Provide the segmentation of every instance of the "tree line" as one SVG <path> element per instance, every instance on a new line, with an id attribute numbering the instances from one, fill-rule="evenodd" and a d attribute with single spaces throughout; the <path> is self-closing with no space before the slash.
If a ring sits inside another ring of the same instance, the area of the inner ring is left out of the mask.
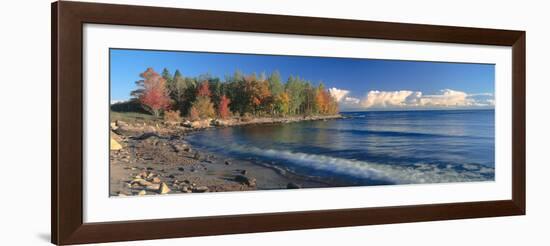
<path id="1" fill-rule="evenodd" d="M 207 73 L 196 77 L 186 77 L 177 69 L 173 75 L 165 68 L 160 75 L 151 68 L 147 68 L 140 76 L 142 79 L 136 82 L 137 89 L 131 92 L 131 96 L 147 111 L 157 117 L 168 110 L 172 114 L 176 111 L 182 116 L 186 116 L 193 120 L 218 117 L 223 119 L 235 116 L 242 116 L 259 117 L 263 116 L 280 117 L 302 115 L 332 115 L 338 113 L 338 103 L 325 88 L 322 82 L 315 86 L 311 82 L 296 76 L 290 76 L 286 82 L 282 82 L 280 74 L 277 70 L 267 76 L 264 72 L 258 76 L 254 73 L 246 75 L 238 71 L 231 75 L 225 76 L 224 81 Z"/>

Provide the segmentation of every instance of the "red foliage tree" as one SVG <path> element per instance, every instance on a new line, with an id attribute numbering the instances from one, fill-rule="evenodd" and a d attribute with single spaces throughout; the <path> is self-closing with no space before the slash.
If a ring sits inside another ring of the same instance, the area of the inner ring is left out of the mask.
<path id="1" fill-rule="evenodd" d="M 203 81 L 199 86 L 197 92 L 197 96 L 211 97 L 211 93 L 209 87 L 208 81 Z"/>
<path id="2" fill-rule="evenodd" d="M 161 111 L 170 108 L 170 99 L 169 94 L 166 88 L 166 80 L 152 69 L 153 68 L 149 68 L 144 72 L 140 76 L 144 79 L 142 84 L 143 88 L 143 93 L 138 97 L 140 102 L 144 108 L 150 112 L 155 116 L 159 116 Z"/>
<path id="3" fill-rule="evenodd" d="M 220 100 L 218 112 L 220 118 L 225 119 L 229 117 L 230 115 L 230 108 L 229 110 L 230 99 L 223 95 Z"/>

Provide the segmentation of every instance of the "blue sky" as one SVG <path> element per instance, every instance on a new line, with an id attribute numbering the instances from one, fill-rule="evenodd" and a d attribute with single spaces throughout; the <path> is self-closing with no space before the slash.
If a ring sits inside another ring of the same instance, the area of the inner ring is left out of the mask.
<path id="1" fill-rule="evenodd" d="M 115 101 L 128 99 L 130 92 L 136 88 L 134 82 L 140 79 L 139 74 L 149 67 L 160 73 L 164 67 L 172 73 L 177 69 L 185 76 L 197 76 L 201 74 L 208 73 L 221 78 L 238 70 L 246 74 L 254 72 L 258 73 L 265 72 L 269 74 L 277 69 L 285 82 L 289 75 L 297 75 L 316 84 L 321 81 L 339 97 L 341 108 L 400 108 L 404 107 L 423 108 L 446 107 L 492 107 L 494 103 L 493 99 L 494 87 L 494 64 L 475 64 L 365 59 L 263 55 L 189 52 L 110 49 L 111 100 Z"/>

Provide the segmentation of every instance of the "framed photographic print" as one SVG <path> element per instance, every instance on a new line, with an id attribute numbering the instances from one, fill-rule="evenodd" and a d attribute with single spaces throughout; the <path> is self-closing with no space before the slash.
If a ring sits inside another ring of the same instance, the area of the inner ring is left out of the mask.
<path id="1" fill-rule="evenodd" d="M 71 244 L 346 226 L 517 215 L 525 215 L 525 31 L 517 31 L 227 12 L 61 1 L 52 4 L 52 243 Z"/>

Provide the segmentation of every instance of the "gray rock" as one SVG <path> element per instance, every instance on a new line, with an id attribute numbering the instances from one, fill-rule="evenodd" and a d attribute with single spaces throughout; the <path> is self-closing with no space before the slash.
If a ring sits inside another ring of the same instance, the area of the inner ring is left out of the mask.
<path id="1" fill-rule="evenodd" d="M 187 152 L 191 149 L 185 144 L 170 144 L 170 145 L 174 151 L 178 153 L 183 151 Z"/>
<path id="2" fill-rule="evenodd" d="M 225 165 L 230 165 L 231 164 L 230 161 L 226 160 L 225 161 Z"/>
<path id="3" fill-rule="evenodd" d="M 152 184 L 150 185 L 145 187 L 146 190 L 155 192 L 156 191 L 160 189 L 161 185 L 159 184 Z"/>
<path id="4" fill-rule="evenodd" d="M 146 132 L 142 134 L 135 138 L 138 140 L 146 140 L 152 138 L 160 139 L 159 138 L 161 137 L 159 136 L 154 132 Z"/>
<path id="5" fill-rule="evenodd" d="M 200 186 L 193 188 L 193 192 L 200 193 L 208 192 L 209 190 L 210 189 L 206 186 Z"/>
<path id="6" fill-rule="evenodd" d="M 127 126 L 118 126 L 117 129 L 113 129 L 113 133 L 114 132 L 119 135 L 123 135 L 127 136 L 132 135 L 134 134 L 134 130 L 133 132 L 132 129 Z"/>
<path id="7" fill-rule="evenodd" d="M 148 186 L 152 185 L 152 183 L 143 179 L 137 178 L 131 181 L 132 184 L 139 184 L 141 186 Z"/>
<path id="8" fill-rule="evenodd" d="M 185 127 L 191 128 L 192 126 L 190 121 L 188 120 L 185 121 L 180 124 Z"/>
<path id="9" fill-rule="evenodd" d="M 120 120 L 117 120 L 115 123 L 115 125 L 119 127 L 124 126 L 128 126 L 128 123 L 125 122 Z"/>
<path id="10" fill-rule="evenodd" d="M 249 186 L 255 186 L 256 184 L 256 179 L 252 177 L 250 177 L 243 175 L 236 175 L 234 180 L 242 184 L 245 184 Z"/>

